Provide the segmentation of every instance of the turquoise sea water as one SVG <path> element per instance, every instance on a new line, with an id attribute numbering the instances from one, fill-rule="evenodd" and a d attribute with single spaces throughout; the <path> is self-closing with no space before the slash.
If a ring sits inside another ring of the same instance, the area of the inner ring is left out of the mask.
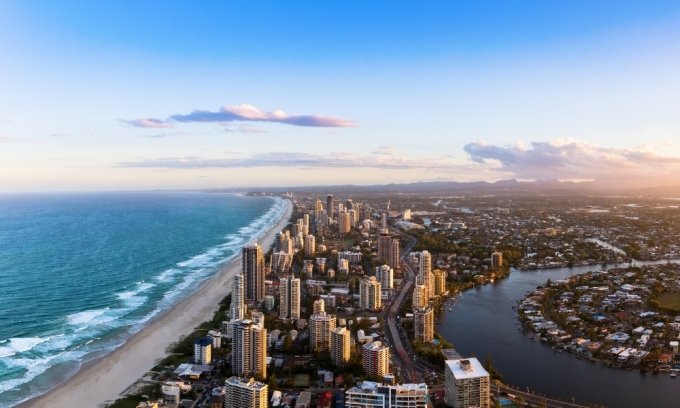
<path id="1" fill-rule="evenodd" d="M 186 193 L 103 193 L 75 195 L 0 195 L 0 407 L 10 406 L 45 391 L 74 373 L 82 362 L 108 353 L 160 312 L 167 309 L 190 293 L 238 253 L 242 245 L 259 236 L 281 216 L 286 206 L 282 199 L 221 194 Z"/>

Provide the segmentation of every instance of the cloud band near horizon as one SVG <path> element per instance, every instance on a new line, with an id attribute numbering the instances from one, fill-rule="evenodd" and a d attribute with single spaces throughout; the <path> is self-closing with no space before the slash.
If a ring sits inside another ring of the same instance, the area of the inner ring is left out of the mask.
<path id="1" fill-rule="evenodd" d="M 195 110 L 188 114 L 174 114 L 166 119 L 148 118 L 141 118 L 121 121 L 132 126 L 146 128 L 164 128 L 171 127 L 176 123 L 216 123 L 239 122 L 262 122 L 277 123 L 305 127 L 352 127 L 357 126 L 352 121 L 336 117 L 316 114 L 308 115 L 290 115 L 281 110 L 270 112 L 264 111 L 254 106 L 247 104 L 224 106 L 217 111 Z"/>

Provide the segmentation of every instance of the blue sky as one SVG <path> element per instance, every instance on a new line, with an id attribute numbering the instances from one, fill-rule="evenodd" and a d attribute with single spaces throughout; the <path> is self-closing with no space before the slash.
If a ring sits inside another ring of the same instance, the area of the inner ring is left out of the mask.
<path id="1" fill-rule="evenodd" d="M 680 163 L 680 2 L 575 1 L 563 2 L 498 1 L 480 2 L 351 1 L 335 2 L 165 2 L 3 1 L 0 12 L 0 191 L 97 190 L 403 182 L 425 180 L 480 180 L 553 178 L 637 185 L 674 183 Z"/>

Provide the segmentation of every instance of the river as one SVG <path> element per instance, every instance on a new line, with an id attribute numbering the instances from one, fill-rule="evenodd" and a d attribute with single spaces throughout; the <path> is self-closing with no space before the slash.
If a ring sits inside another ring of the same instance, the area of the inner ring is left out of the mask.
<path id="1" fill-rule="evenodd" d="M 512 270 L 509 278 L 464 292 L 459 298 L 452 311 L 444 310 L 437 325 L 437 332 L 453 344 L 462 356 L 476 356 L 483 362 L 491 352 L 494 365 L 504 377 L 505 382 L 552 396 L 599 404 L 608 407 L 680 407 L 680 379 L 674 379 L 666 374 L 642 374 L 637 371 L 625 371 L 578 359 L 573 354 L 556 352 L 546 345 L 531 339 L 520 331 L 521 326 L 513 308 L 528 292 L 545 283 L 549 277 L 554 281 L 590 271 L 604 269 L 598 265 L 533 271 Z M 636 265 L 647 263 L 637 261 Z"/>

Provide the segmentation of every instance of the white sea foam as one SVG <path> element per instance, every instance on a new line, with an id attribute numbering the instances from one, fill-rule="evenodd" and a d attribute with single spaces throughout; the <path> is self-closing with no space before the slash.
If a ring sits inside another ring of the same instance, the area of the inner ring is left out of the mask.
<path id="1" fill-rule="evenodd" d="M 133 290 L 125 291 L 117 294 L 117 297 L 121 300 L 126 300 L 131 298 L 147 290 L 156 286 L 156 285 L 151 283 L 145 282 L 138 282 Z"/>
<path id="2" fill-rule="evenodd" d="M 39 358 L 24 358 L 6 359 L 2 362 L 10 367 L 21 368 L 24 372 L 21 377 L 11 379 L 4 381 L 0 381 L 0 393 L 10 390 L 28 382 L 43 373 L 49 368 L 57 364 L 69 361 L 78 361 L 86 353 L 83 351 L 70 351 L 46 356 Z"/>
<path id="3" fill-rule="evenodd" d="M 9 357 L 17 354 L 26 352 L 31 350 L 38 345 L 48 340 L 48 338 L 34 337 L 28 337 L 24 338 L 13 338 L 6 340 L 0 348 L 0 358 L 5 357 Z"/>
<path id="4" fill-rule="evenodd" d="M 80 312 L 75 313 L 67 316 L 66 319 L 70 325 L 83 325 L 88 323 L 107 312 L 110 309 L 108 308 L 88 310 Z"/>
<path id="5" fill-rule="evenodd" d="M 166 282 L 170 280 L 170 278 L 171 278 L 180 273 L 181 273 L 181 270 L 175 268 L 171 268 L 171 269 L 166 270 L 156 277 L 156 281 L 157 280 L 161 282 Z"/>

